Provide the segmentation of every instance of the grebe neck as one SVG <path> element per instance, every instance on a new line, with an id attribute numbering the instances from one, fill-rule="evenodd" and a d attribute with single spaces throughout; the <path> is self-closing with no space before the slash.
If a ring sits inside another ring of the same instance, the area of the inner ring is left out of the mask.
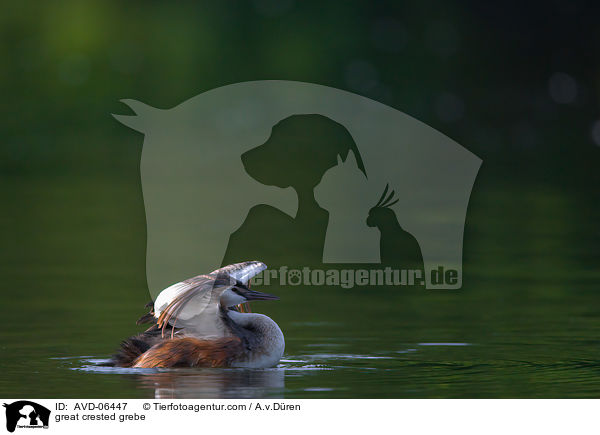
<path id="1" fill-rule="evenodd" d="M 248 350 L 247 356 L 233 365 L 241 367 L 271 367 L 276 365 L 282 357 L 285 346 L 284 336 L 278 325 L 271 319 L 265 315 L 257 313 L 242 313 L 235 311 L 229 310 L 227 315 L 235 325 L 232 332 L 247 342 Z"/>

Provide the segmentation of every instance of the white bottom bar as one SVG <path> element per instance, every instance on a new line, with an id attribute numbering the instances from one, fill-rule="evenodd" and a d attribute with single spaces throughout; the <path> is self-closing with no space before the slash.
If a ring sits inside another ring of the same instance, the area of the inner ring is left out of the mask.
<path id="1" fill-rule="evenodd" d="M 31 416 L 19 418 L 15 433 L 20 434 L 81 434 L 132 433 L 137 432 L 158 434 L 170 433 L 209 434 L 214 435 L 235 433 L 269 435 L 320 433 L 340 434 L 344 432 L 357 433 L 387 433 L 494 434 L 530 434 L 534 433 L 555 434 L 597 432 L 597 410 L 600 404 L 597 400 L 379 400 L 287 400 L 283 399 L 239 400 L 141 400 L 60 400 L 38 399 L 8 399 L 1 401 L 8 405 L 19 400 L 28 400 L 51 410 L 47 429 L 42 429 L 42 419 L 33 417 L 41 431 L 31 431 Z M 6 415 L 14 408 L 3 408 L 3 424 L 6 425 Z M 22 412 L 37 413 L 29 407 Z"/>

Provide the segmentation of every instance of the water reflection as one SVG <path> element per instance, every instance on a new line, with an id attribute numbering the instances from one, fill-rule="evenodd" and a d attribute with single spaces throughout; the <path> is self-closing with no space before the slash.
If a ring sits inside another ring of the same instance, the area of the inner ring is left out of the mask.
<path id="1" fill-rule="evenodd" d="M 155 399 L 178 398 L 257 398 L 273 396 L 281 396 L 285 386 L 284 378 L 286 370 L 282 367 L 267 369 L 214 369 L 210 368 L 202 369 L 190 368 L 168 369 L 147 369 L 110 367 L 103 365 L 109 360 L 99 359 L 86 359 L 83 366 L 74 368 L 75 370 L 95 373 L 123 375 L 135 382 L 138 388 L 152 391 Z"/>
<path id="2" fill-rule="evenodd" d="M 295 347 L 303 351 L 286 355 L 275 369 L 203 369 L 193 368 L 159 369 L 118 368 L 104 366 L 108 359 L 90 357 L 51 358 L 63 372 L 65 368 L 86 374 L 71 390 L 63 388 L 65 395 L 76 394 L 92 397 L 114 397 L 114 391 L 127 393 L 125 397 L 141 397 L 161 399 L 198 398 L 206 399 L 249 398 L 347 398 L 448 397 L 460 398 L 493 397 L 598 397 L 599 358 L 591 358 L 589 352 L 592 342 L 562 343 L 558 346 L 556 339 L 535 343 L 497 343 L 492 345 L 462 340 L 454 341 L 435 340 L 410 343 L 379 342 L 357 343 L 352 348 L 361 352 L 339 352 L 315 342 L 296 343 Z M 520 382 L 504 382 L 505 377 L 517 378 Z M 560 356 L 563 348 L 569 349 L 568 357 Z M 55 378 L 72 379 L 71 375 L 64 377 L 54 374 Z M 324 342 L 331 337 L 321 337 Z"/>
<path id="3" fill-rule="evenodd" d="M 136 376 L 140 387 L 154 390 L 155 399 L 178 398 L 257 398 L 280 395 L 284 389 L 284 369 L 274 369 L 259 369 L 255 370 L 237 369 L 173 370 Z"/>

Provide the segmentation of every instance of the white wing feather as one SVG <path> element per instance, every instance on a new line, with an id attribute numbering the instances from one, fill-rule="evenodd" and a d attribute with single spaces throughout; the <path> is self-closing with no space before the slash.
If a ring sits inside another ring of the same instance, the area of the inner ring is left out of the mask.
<path id="1" fill-rule="evenodd" d="M 253 277 L 267 268 L 264 263 L 257 261 L 249 261 L 226 266 L 216 270 L 207 275 L 200 275 L 172 285 L 164 289 L 157 297 L 154 303 L 154 316 L 158 319 L 164 311 L 168 309 L 173 310 L 173 305 L 185 299 L 184 303 L 179 305 L 169 318 L 169 324 L 184 328 L 198 327 L 200 324 L 209 325 L 213 322 L 217 323 L 218 303 L 223 292 L 232 287 L 236 280 L 240 281 L 245 284 Z M 232 278 L 229 284 L 215 287 L 215 280 L 219 277 L 228 277 Z"/>

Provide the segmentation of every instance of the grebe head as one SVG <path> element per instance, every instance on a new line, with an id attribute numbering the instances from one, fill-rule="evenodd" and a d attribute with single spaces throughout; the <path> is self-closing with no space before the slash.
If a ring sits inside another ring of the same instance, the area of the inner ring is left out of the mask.
<path id="1" fill-rule="evenodd" d="M 270 294 L 252 290 L 239 280 L 236 280 L 235 284 L 230 288 L 223 292 L 220 299 L 220 303 L 226 308 L 230 308 L 230 307 L 254 300 L 280 300 L 277 296 Z"/>

